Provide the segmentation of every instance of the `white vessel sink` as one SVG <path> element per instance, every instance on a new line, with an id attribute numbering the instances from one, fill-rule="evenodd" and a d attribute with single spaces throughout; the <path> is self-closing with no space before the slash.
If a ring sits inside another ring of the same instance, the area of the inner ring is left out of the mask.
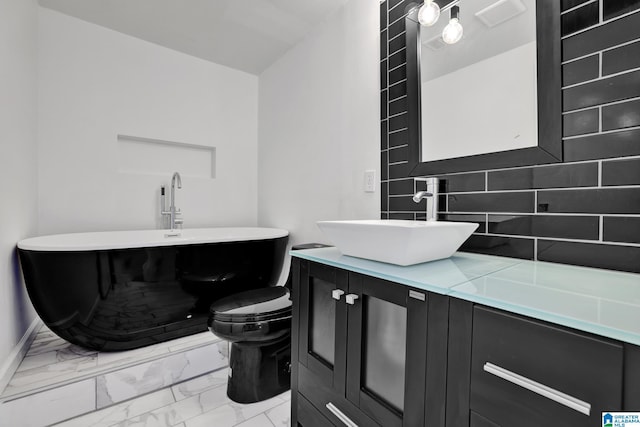
<path id="1" fill-rule="evenodd" d="M 317 221 L 318 226 L 329 240 L 345 255 L 405 266 L 446 258 L 450 257 L 479 226 L 475 223 L 429 221 L 389 220 L 347 220 L 343 221 Z"/>

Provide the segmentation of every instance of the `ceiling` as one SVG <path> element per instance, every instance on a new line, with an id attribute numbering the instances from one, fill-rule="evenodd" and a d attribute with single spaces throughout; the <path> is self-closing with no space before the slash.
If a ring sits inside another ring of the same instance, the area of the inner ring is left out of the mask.
<path id="1" fill-rule="evenodd" d="M 41 6 L 172 49 L 239 70 L 258 75 L 345 4 L 348 0 L 132 0 L 40 0 Z"/>

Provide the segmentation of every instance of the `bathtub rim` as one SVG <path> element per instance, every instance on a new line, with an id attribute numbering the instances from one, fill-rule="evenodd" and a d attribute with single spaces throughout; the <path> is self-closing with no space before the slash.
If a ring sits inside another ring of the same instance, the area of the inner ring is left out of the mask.
<path id="1" fill-rule="evenodd" d="M 289 236 L 289 232 L 283 229 L 267 227 L 210 227 L 206 228 L 190 228 L 179 230 L 153 229 L 141 230 L 106 231 L 70 233 L 46 235 L 33 237 L 21 240 L 17 244 L 18 249 L 28 251 L 57 252 L 67 252 L 126 249 L 207 244 L 277 239 Z M 180 236 L 170 236 L 176 232 L 180 232 Z M 108 241 L 104 241 L 107 236 L 111 237 Z"/>

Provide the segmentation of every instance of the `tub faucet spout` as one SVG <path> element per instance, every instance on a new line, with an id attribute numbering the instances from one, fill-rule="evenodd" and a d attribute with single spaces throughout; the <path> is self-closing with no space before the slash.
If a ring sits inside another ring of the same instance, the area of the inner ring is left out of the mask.
<path id="1" fill-rule="evenodd" d="M 169 220 L 169 229 L 174 230 L 179 225 L 181 226 L 183 223 L 183 219 L 177 217 L 182 215 L 182 212 L 176 208 L 175 204 L 175 200 L 176 184 L 178 189 L 182 189 L 181 175 L 177 172 L 175 172 L 172 177 L 171 181 L 170 198 L 170 204 L 169 208 L 163 207 L 161 214 L 164 216 L 168 216 Z"/>

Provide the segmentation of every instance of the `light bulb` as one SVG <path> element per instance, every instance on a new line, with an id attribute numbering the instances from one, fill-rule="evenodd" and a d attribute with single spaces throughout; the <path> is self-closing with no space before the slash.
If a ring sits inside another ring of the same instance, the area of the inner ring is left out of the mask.
<path id="1" fill-rule="evenodd" d="M 431 0 L 426 0 L 424 4 L 420 8 L 418 12 L 418 19 L 420 23 L 425 26 L 430 26 L 434 25 L 437 21 L 440 15 L 440 8 L 437 3 L 436 3 Z"/>
<path id="2" fill-rule="evenodd" d="M 460 8 L 456 5 L 451 8 L 450 15 L 450 20 L 446 27 L 443 29 L 442 36 L 444 42 L 448 44 L 454 44 L 458 42 L 462 37 L 463 33 L 463 28 L 459 21 Z"/>
<path id="3" fill-rule="evenodd" d="M 462 38 L 463 32 L 463 27 L 459 22 L 458 18 L 452 18 L 445 28 L 443 30 L 442 37 L 444 42 L 448 44 L 454 44 L 458 42 Z"/>

